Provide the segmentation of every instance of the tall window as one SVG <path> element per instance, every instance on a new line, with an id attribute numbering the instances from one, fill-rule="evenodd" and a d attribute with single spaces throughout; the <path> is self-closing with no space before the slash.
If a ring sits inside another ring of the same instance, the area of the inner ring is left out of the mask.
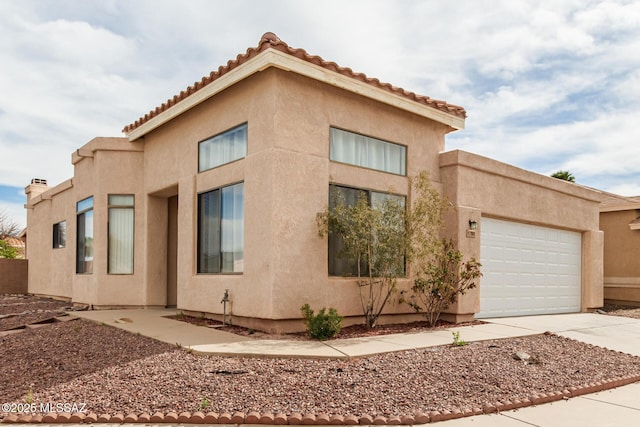
<path id="1" fill-rule="evenodd" d="M 243 183 L 232 185 L 200 194 L 198 200 L 198 264 L 197 269 L 198 273 L 238 273 L 243 272 L 244 254 L 244 194 Z"/>
<path id="2" fill-rule="evenodd" d="M 134 266 L 134 195 L 108 195 L 108 213 L 109 217 L 108 221 L 108 274 L 133 274 Z"/>
<path id="3" fill-rule="evenodd" d="M 335 128 L 331 128 L 330 155 L 330 159 L 336 161 L 386 172 L 401 175 L 406 175 L 406 147 L 401 145 L 388 142 Z"/>
<path id="4" fill-rule="evenodd" d="M 81 201 L 77 202 L 77 217 L 76 252 L 76 272 L 79 274 L 91 274 L 93 271 L 93 240 L 94 236 L 93 227 L 93 208 L 94 202 L 93 197 L 89 197 Z"/>
<path id="5" fill-rule="evenodd" d="M 405 206 L 406 198 L 402 196 L 335 185 L 330 185 L 330 193 L 329 208 L 331 209 L 335 206 L 336 200 L 342 200 L 348 206 L 355 206 L 360 197 L 366 197 L 369 205 L 375 207 L 380 206 L 387 200 L 392 200 L 397 202 L 401 206 Z M 338 276 L 353 276 L 357 275 L 357 265 L 350 261 L 339 257 L 344 245 L 341 237 L 331 232 L 328 237 L 328 270 L 329 275 Z M 360 265 L 361 271 L 367 271 L 368 266 Z"/>
<path id="6" fill-rule="evenodd" d="M 60 248 L 66 248 L 66 221 L 62 221 L 53 225 L 53 249 Z"/>
<path id="7" fill-rule="evenodd" d="M 199 143 L 199 173 L 216 167 L 245 157 L 247 152 L 247 124 L 243 124 Z"/>

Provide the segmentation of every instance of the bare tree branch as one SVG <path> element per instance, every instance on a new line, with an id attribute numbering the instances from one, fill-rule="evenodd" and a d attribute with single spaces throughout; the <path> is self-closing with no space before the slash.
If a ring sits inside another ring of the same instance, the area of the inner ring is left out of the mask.
<path id="1" fill-rule="evenodd" d="M 4 209 L 0 209 L 0 239 L 3 239 L 9 236 L 17 236 L 21 230 L 19 224 L 10 217 L 8 213 Z"/>

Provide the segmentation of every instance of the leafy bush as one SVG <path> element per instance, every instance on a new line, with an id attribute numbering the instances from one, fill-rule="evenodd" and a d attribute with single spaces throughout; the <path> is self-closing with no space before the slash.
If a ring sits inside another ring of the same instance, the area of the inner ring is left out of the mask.
<path id="1" fill-rule="evenodd" d="M 325 308 L 320 309 L 316 315 L 309 305 L 310 304 L 305 304 L 300 308 L 306 324 L 307 332 L 310 337 L 315 339 L 324 340 L 335 337 L 340 331 L 343 318 L 339 316 L 335 308 L 330 308 L 327 314 Z"/>

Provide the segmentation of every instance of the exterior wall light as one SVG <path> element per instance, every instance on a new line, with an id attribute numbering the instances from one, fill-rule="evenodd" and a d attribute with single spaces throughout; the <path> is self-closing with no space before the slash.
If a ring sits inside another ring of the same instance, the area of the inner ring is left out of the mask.
<path id="1" fill-rule="evenodd" d="M 471 219 L 469 221 L 469 229 L 472 230 L 477 230 L 478 226 L 477 220 Z"/>

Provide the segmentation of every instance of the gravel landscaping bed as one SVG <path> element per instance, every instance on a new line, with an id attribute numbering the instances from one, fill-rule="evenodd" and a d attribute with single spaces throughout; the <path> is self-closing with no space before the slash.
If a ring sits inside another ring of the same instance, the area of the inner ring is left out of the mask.
<path id="1" fill-rule="evenodd" d="M 53 300 L 52 299 L 21 295 L 0 295 L 0 331 L 3 331 L 22 326 L 65 314 L 65 310 L 70 304 L 66 302 Z"/>
<path id="2" fill-rule="evenodd" d="M 531 399 L 535 394 L 556 392 L 621 377 L 640 376 L 640 358 L 588 345 L 550 334 L 546 335 L 471 343 L 461 347 L 445 346 L 345 360 L 325 360 L 221 357 L 196 355 L 182 349 L 118 329 L 81 320 L 76 320 L 27 330 L 0 338 L 0 403 L 15 402 L 86 404 L 85 411 L 101 414 L 208 412 L 225 413 L 317 414 L 402 416 L 431 411 L 452 411 L 483 407 L 489 403 Z M 537 363 L 526 364 L 513 356 L 520 350 L 532 355 Z"/>

